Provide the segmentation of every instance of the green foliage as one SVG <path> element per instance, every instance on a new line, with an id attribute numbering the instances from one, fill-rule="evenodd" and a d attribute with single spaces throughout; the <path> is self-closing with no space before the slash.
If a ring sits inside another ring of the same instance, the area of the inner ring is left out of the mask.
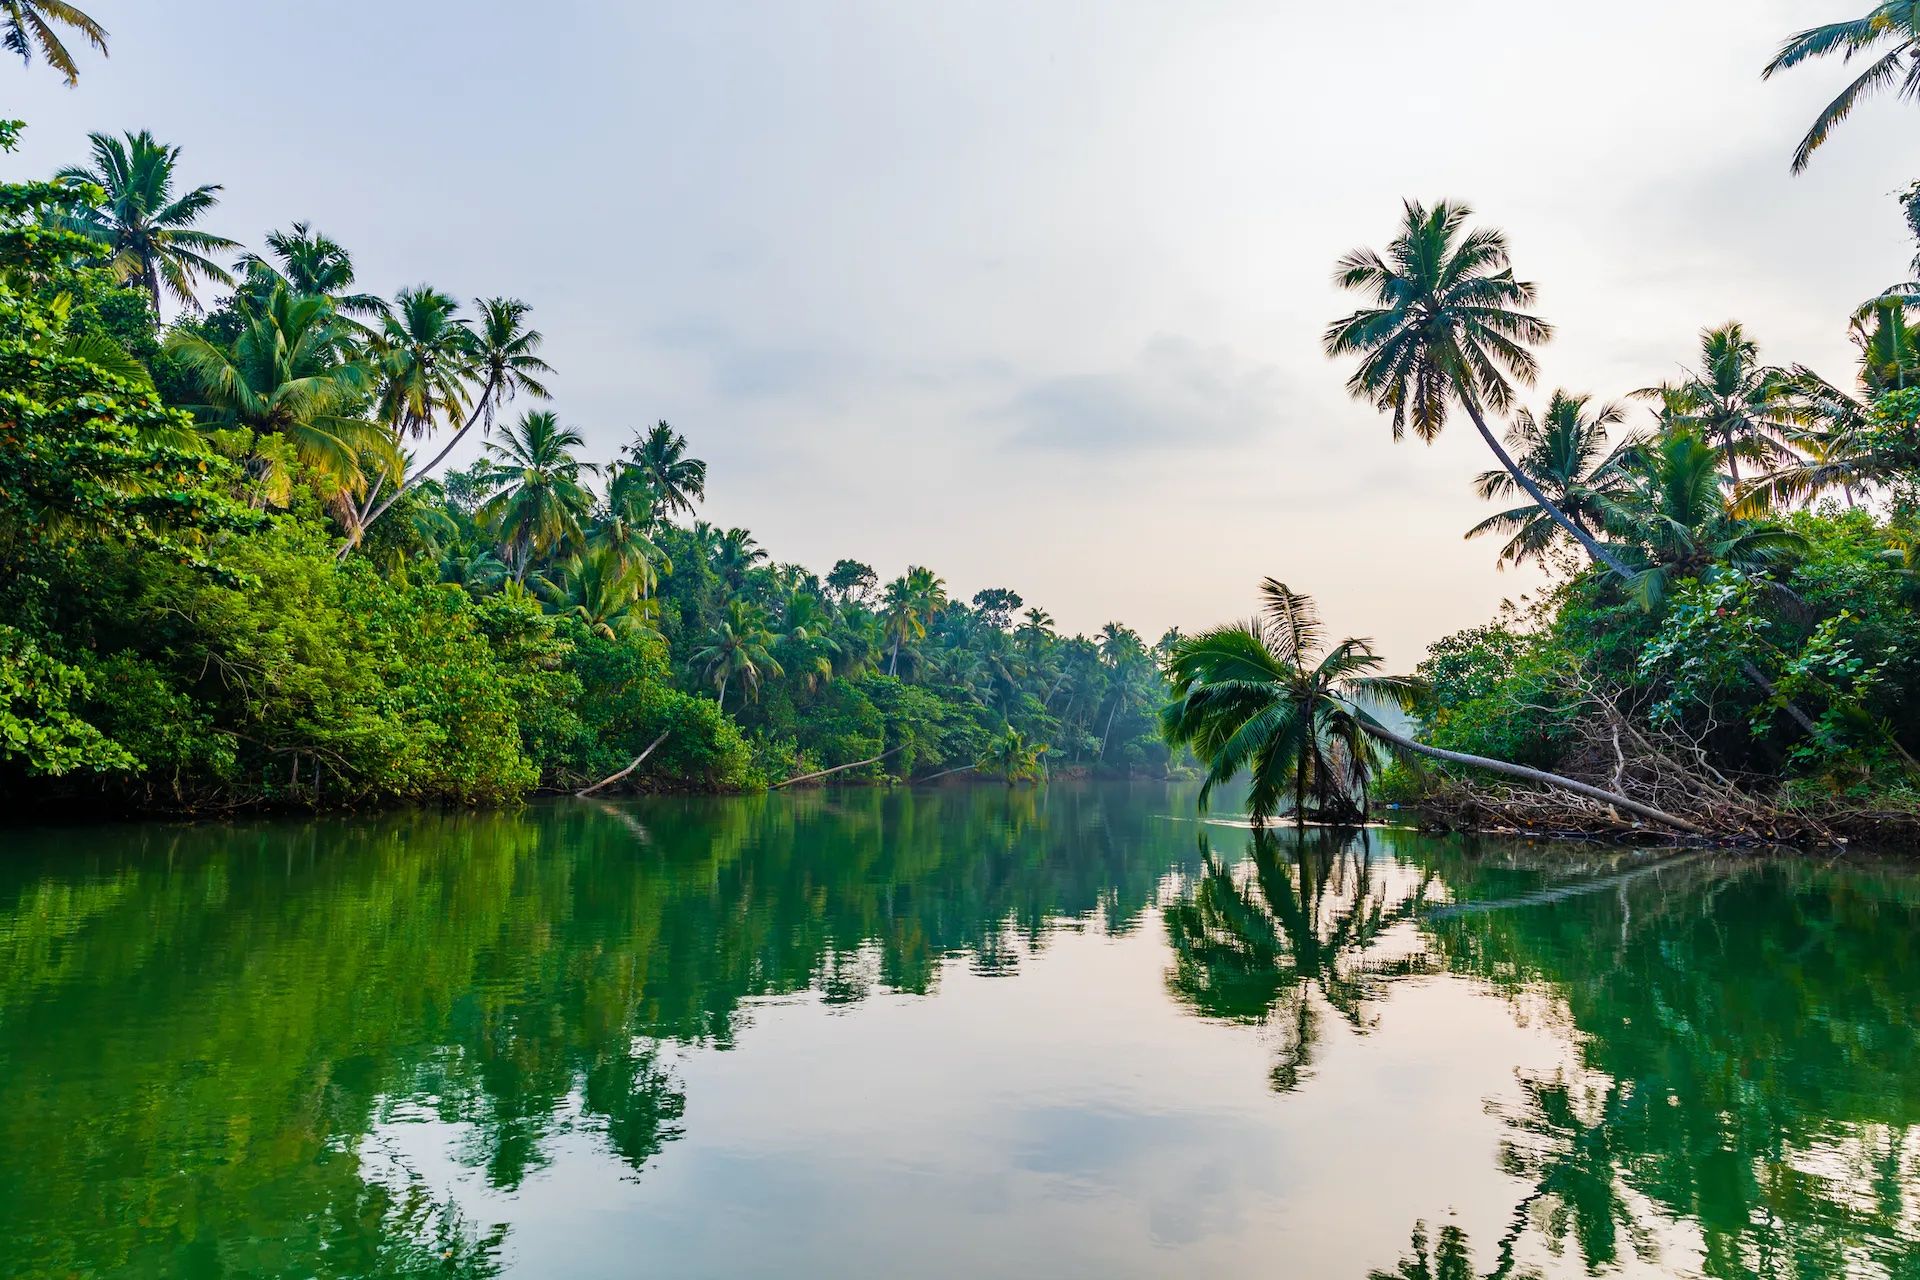
<path id="1" fill-rule="evenodd" d="M 77 770 L 103 771 L 129 768 L 136 763 L 132 755 L 80 716 L 75 707 L 85 701 L 92 688 L 85 673 L 52 657 L 18 629 L 0 624 L 0 760 L 20 761 L 31 775 L 61 775 Z"/>

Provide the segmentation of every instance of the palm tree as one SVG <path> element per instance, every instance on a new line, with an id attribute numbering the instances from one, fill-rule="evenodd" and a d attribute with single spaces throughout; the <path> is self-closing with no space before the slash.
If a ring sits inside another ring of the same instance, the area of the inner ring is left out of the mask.
<path id="1" fill-rule="evenodd" d="M 645 474 L 669 516 L 676 512 L 692 515 L 695 500 L 703 500 L 707 469 L 705 461 L 687 456 L 688 440 L 663 420 L 626 446 L 627 457 Z"/>
<path id="2" fill-rule="evenodd" d="M 286 437 L 300 462 L 329 486 L 333 496 L 360 494 L 367 483 L 362 459 L 375 459 L 383 473 L 396 473 L 401 465 L 392 435 L 356 413 L 374 387 L 371 370 L 354 352 L 345 330 L 327 298 L 294 294 L 278 286 L 261 307 L 240 309 L 241 332 L 225 347 L 192 330 L 175 329 L 166 336 L 166 350 L 180 360 L 200 388 L 205 403 L 191 408 L 201 420 Z M 270 472 L 275 487 L 283 490 L 288 477 Z"/>
<path id="3" fill-rule="evenodd" d="M 1791 169 L 1796 175 L 1807 168 L 1812 155 L 1867 95 L 1891 87 L 1899 98 L 1920 99 L 1920 0 L 1883 0 L 1859 18 L 1810 28 L 1789 38 L 1762 71 L 1763 80 L 1808 60 L 1840 53 L 1843 63 L 1873 51 L 1877 56 L 1819 115 L 1795 151 Z"/>
<path id="4" fill-rule="evenodd" d="M 553 370 L 538 354 L 544 335 L 525 326 L 530 307 L 515 298 L 490 298 L 479 302 L 479 328 L 473 332 L 471 349 L 467 354 L 469 379 L 477 375 L 481 383 L 466 420 L 429 463 L 410 474 L 405 482 L 363 522 L 369 526 L 411 489 L 423 481 L 440 466 L 477 421 L 484 423 L 483 434 L 490 434 L 498 410 L 522 391 L 542 401 L 550 397 L 540 378 L 552 374 Z"/>
<path id="5" fill-rule="evenodd" d="M 744 589 L 747 574 L 757 565 L 770 559 L 769 553 L 760 546 L 748 530 L 733 526 L 719 536 L 713 547 L 712 558 L 714 570 L 734 591 Z"/>
<path id="6" fill-rule="evenodd" d="M 561 427 L 552 411 L 534 411 L 504 431 L 502 439 L 488 444 L 490 493 L 476 514 L 480 523 L 494 530 L 511 554 L 505 558 L 515 567 L 514 578 L 523 581 L 534 558 L 581 543 L 584 522 L 593 505 L 592 495 L 580 480 L 594 468 L 579 461 L 574 452 L 586 442 L 576 430 Z"/>
<path id="7" fill-rule="evenodd" d="M 888 676 L 895 676 L 901 645 L 923 639 L 926 634 L 926 621 L 921 609 L 921 599 L 914 591 L 908 578 L 903 576 L 890 582 L 886 587 L 881 604 L 885 638 L 889 645 Z"/>
<path id="8" fill-rule="evenodd" d="M 459 304 L 453 297 L 425 286 L 401 289 L 373 344 L 382 374 L 380 410 L 397 434 L 410 434 L 417 439 L 432 431 L 436 417 L 448 421 L 466 412 L 466 380 L 473 369 L 474 335 L 466 320 L 458 315 Z"/>
<path id="9" fill-rule="evenodd" d="M 630 463 L 615 463 L 612 469 L 602 515 L 595 533 L 596 543 L 609 549 L 635 576 L 643 600 L 649 597 L 657 585 L 659 575 L 672 573 L 672 563 L 651 535 L 656 523 L 656 499 L 646 477 Z"/>
<path id="10" fill-rule="evenodd" d="M 648 628 L 652 624 L 634 565 L 623 560 L 611 547 L 596 546 L 568 560 L 563 566 L 558 580 L 547 593 L 592 632 L 609 640 Z"/>
<path id="11" fill-rule="evenodd" d="M 1544 413 L 1538 418 L 1528 409 L 1520 410 L 1505 437 L 1517 464 L 1577 526 L 1596 537 L 1604 525 L 1599 498 L 1615 480 L 1606 432 L 1624 419 L 1624 408 L 1614 403 L 1601 404 L 1589 412 L 1589 397 L 1555 390 Z M 1468 539 L 1494 531 L 1511 534 L 1499 557 L 1500 564 L 1519 564 L 1530 558 L 1544 558 L 1563 533 L 1540 507 L 1530 503 L 1489 516 L 1466 533 Z M 1509 472 L 1497 469 L 1481 473 L 1474 485 L 1481 499 L 1511 496 L 1518 488 Z"/>
<path id="12" fill-rule="evenodd" d="M 986 745 L 975 759 L 974 768 L 983 773 L 999 774 L 1009 786 L 1024 781 L 1039 781 L 1044 775 L 1043 757 L 1050 747 L 1043 743 L 1029 743 L 1019 731 L 1009 725 Z"/>
<path id="13" fill-rule="evenodd" d="M 729 684 L 736 676 L 752 692 L 756 693 L 764 676 L 785 674 L 770 650 L 774 638 L 766 626 L 764 615 L 758 608 L 743 601 L 730 601 L 727 614 L 708 634 L 704 645 L 691 656 L 690 665 L 701 668 L 706 678 L 717 686 L 717 701 L 723 710 Z"/>
<path id="14" fill-rule="evenodd" d="M 1622 488 L 1600 499 L 1610 528 L 1623 540 L 1639 548 L 1647 564 L 1629 580 L 1629 594 L 1648 611 L 1658 607 L 1673 582 L 1706 574 L 1724 565 L 1741 572 L 1758 571 L 1787 552 L 1804 549 L 1804 538 L 1785 529 L 1741 521 L 1729 508 L 1718 479 L 1719 453 L 1690 428 L 1674 429 L 1626 454 L 1621 463 Z"/>
<path id="15" fill-rule="evenodd" d="M 107 31 L 79 8 L 63 0 L 0 0 L 0 47 L 17 54 L 30 66 L 34 49 L 38 48 L 44 60 L 63 76 L 69 86 L 77 83 L 78 69 L 71 54 L 52 25 L 57 23 L 77 29 L 103 56 L 107 54 Z"/>
<path id="16" fill-rule="evenodd" d="M 1534 302 L 1535 286 L 1513 278 L 1505 235 L 1494 228 L 1464 229 L 1471 212 L 1467 205 L 1443 201 L 1430 208 L 1406 200 L 1402 228 L 1383 256 L 1363 248 L 1343 257 L 1333 278 L 1341 287 L 1368 292 L 1374 302 L 1330 326 L 1322 340 L 1329 356 L 1360 355 L 1360 364 L 1346 384 L 1352 394 L 1391 414 L 1394 439 L 1401 439 L 1409 425 L 1422 440 L 1431 441 L 1442 431 L 1453 404 L 1465 411 L 1491 451 L 1520 488 L 1597 561 L 1626 577 L 1626 567 L 1553 503 L 1536 482 L 1519 468 L 1486 423 L 1485 410 L 1507 412 L 1514 398 L 1513 383 L 1531 384 L 1538 366 L 1526 344 L 1546 341 L 1553 331 L 1545 321 L 1522 309 Z"/>
<path id="17" fill-rule="evenodd" d="M 305 222 L 295 222 L 289 231 L 270 231 L 264 239 L 279 265 L 258 254 L 244 253 L 235 266 L 243 277 L 242 289 L 259 299 L 265 297 L 276 283 L 283 283 L 293 292 L 329 297 L 338 312 L 347 316 L 384 316 L 389 309 L 385 301 L 374 294 L 350 292 L 357 276 L 348 250 Z"/>
<path id="18" fill-rule="evenodd" d="M 1364 815 L 1367 789 L 1381 750 L 1439 759 L 1569 790 L 1693 834 L 1706 834 L 1696 824 L 1564 776 L 1488 758 L 1434 748 L 1395 732 L 1370 713 L 1369 704 L 1409 705 L 1419 686 L 1411 679 L 1379 675 L 1380 660 L 1366 640 L 1349 637 L 1326 648 L 1313 600 L 1270 578 L 1261 584 L 1266 603 L 1260 616 L 1245 624 L 1215 628 L 1181 642 L 1170 664 L 1174 698 L 1162 713 L 1162 731 L 1170 745 L 1189 745 L 1209 769 L 1199 798 L 1204 806 L 1214 788 L 1246 769 L 1251 777 L 1249 807 L 1256 824 L 1272 818 L 1290 789 L 1297 821 L 1303 821 L 1310 795 L 1325 809 L 1341 810 L 1355 801 Z"/>
<path id="19" fill-rule="evenodd" d="M 1700 334 L 1701 365 L 1682 384 L 1645 389 L 1636 395 L 1661 399 L 1665 425 L 1692 427 L 1716 447 L 1736 488 L 1740 482 L 1739 462 L 1742 457 L 1761 465 L 1775 465 L 1792 457 L 1782 441 L 1793 434 L 1797 425 L 1791 379 L 1784 371 L 1760 364 L 1758 346 L 1735 321 Z"/>
<path id="20" fill-rule="evenodd" d="M 69 166 L 56 173 L 56 180 L 79 186 L 95 186 L 105 193 L 104 204 L 59 216 L 59 224 L 93 238 L 106 251 L 123 279 L 139 281 L 149 294 L 158 316 L 163 286 L 185 305 L 198 308 L 194 288 L 202 278 L 231 285 L 231 275 L 205 254 L 238 249 L 236 242 L 192 228 L 195 223 L 218 203 L 219 184 L 200 185 L 175 198 L 173 193 L 180 148 L 161 145 L 145 130 L 118 138 L 102 133 L 89 134 L 94 164 L 90 167 Z"/>

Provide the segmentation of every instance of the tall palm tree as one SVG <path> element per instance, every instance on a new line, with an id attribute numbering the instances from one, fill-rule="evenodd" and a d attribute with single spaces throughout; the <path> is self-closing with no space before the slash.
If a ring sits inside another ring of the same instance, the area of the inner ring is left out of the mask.
<path id="1" fill-rule="evenodd" d="M 427 465 L 414 470 L 397 490 L 369 514 L 364 524 L 372 524 L 409 491 L 433 474 L 476 423 L 484 423 L 483 434 L 490 434 L 499 409 L 523 392 L 544 401 L 550 394 L 540 379 L 554 372 L 538 354 L 544 335 L 525 324 L 530 308 L 516 298 L 490 298 L 479 302 L 479 325 L 472 333 L 472 348 L 467 354 L 469 379 L 478 378 L 480 385 L 465 421 Z"/>
<path id="2" fill-rule="evenodd" d="M 1635 394 L 1661 399 L 1665 424 L 1691 427 L 1716 447 L 1728 470 L 1729 480 L 1737 487 L 1740 482 L 1739 462 L 1743 458 L 1763 467 L 1790 460 L 1791 452 L 1782 442 L 1796 431 L 1795 398 L 1788 373 L 1761 363 L 1757 344 L 1736 321 L 1701 332 L 1699 365 L 1680 385 L 1650 388 Z"/>
<path id="3" fill-rule="evenodd" d="M 30 66 L 36 46 L 47 64 L 59 72 L 70 86 L 77 83 L 79 68 L 54 27 L 56 23 L 70 27 L 81 33 L 103 56 L 107 54 L 107 30 L 77 7 L 63 0 L 0 0 L 0 47 L 17 54 Z"/>
<path id="4" fill-rule="evenodd" d="M 1718 476 L 1719 453 L 1691 429 L 1675 429 L 1629 452 L 1621 462 L 1621 489 L 1600 498 L 1611 530 L 1623 541 L 1638 548 L 1646 564 L 1630 579 L 1629 594 L 1648 611 L 1660 605 L 1673 581 L 1698 577 L 1724 565 L 1743 572 L 1759 570 L 1785 553 L 1805 548 L 1804 538 L 1785 529 L 1740 520 L 1726 502 Z"/>
<path id="5" fill-rule="evenodd" d="M 1171 745 L 1189 745 L 1209 769 L 1200 797 L 1203 806 L 1217 786 L 1246 769 L 1252 778 L 1248 805 L 1257 823 L 1271 819 L 1291 789 L 1296 820 L 1303 820 L 1309 796 L 1335 810 L 1356 799 L 1365 812 L 1366 790 L 1381 750 L 1460 764 L 1575 792 L 1689 833 L 1706 834 L 1689 821 L 1564 776 L 1489 758 L 1430 747 L 1394 731 L 1372 714 L 1368 704 L 1408 705 L 1418 686 L 1409 679 L 1379 675 L 1380 660 L 1367 641 L 1350 637 L 1326 647 L 1313 600 L 1270 578 L 1261 584 L 1266 603 L 1261 615 L 1246 624 L 1216 628 L 1182 641 L 1169 665 L 1174 698 L 1162 713 L 1163 734 Z"/>
<path id="6" fill-rule="evenodd" d="M 1762 79 L 1811 59 L 1837 54 L 1849 64 L 1856 55 L 1874 54 L 1874 59 L 1819 115 L 1795 151 L 1791 169 L 1796 175 L 1806 169 L 1813 154 L 1866 96 L 1890 87 L 1897 96 L 1920 101 L 1920 0 L 1882 0 L 1859 18 L 1810 28 L 1789 38 L 1762 71 Z"/>
<path id="7" fill-rule="evenodd" d="M 357 278 L 350 253 L 341 245 L 305 222 L 294 222 L 290 230 L 269 232 L 264 239 L 276 262 L 254 253 L 243 254 L 235 266 L 243 278 L 242 288 L 257 298 L 268 295 L 276 283 L 283 283 L 293 292 L 325 296 L 332 301 L 336 310 L 344 316 L 384 316 L 388 309 L 386 302 L 375 294 L 350 291 Z"/>
<path id="8" fill-rule="evenodd" d="M 615 463 L 612 468 L 602 512 L 595 533 L 596 544 L 607 548 L 634 574 L 643 600 L 649 598 L 662 574 L 672 574 L 672 562 L 652 536 L 656 521 L 656 498 L 644 475 L 629 463 Z"/>
<path id="9" fill-rule="evenodd" d="M 488 444 L 490 493 L 476 514 L 481 524 L 494 530 L 510 553 L 505 559 L 515 566 L 514 579 L 523 581 L 534 558 L 578 546 L 583 539 L 583 524 L 593 505 L 593 496 L 581 480 L 594 469 L 577 458 L 574 451 L 585 445 L 579 432 L 561 426 L 552 411 L 536 411 L 525 413 L 518 424 L 506 428 L 501 439 Z"/>
<path id="10" fill-rule="evenodd" d="M 380 410 L 395 432 L 419 438 L 433 431 L 436 419 L 448 422 L 467 413 L 466 381 L 474 369 L 475 337 L 466 319 L 458 315 L 459 304 L 453 297 L 425 285 L 401 289 L 375 340 L 374 349 L 381 373 Z"/>
<path id="11" fill-rule="evenodd" d="M 717 701 L 723 710 L 729 684 L 737 677 L 750 693 L 757 693 L 764 676 L 785 674 L 770 648 L 775 638 L 767 628 L 763 612 L 744 601 L 730 601 L 726 616 L 708 632 L 704 645 L 691 656 L 689 664 L 700 668 L 717 689 Z"/>
<path id="12" fill-rule="evenodd" d="M 1531 384 L 1538 365 L 1526 344 L 1547 341 L 1552 327 L 1523 308 L 1534 302 L 1535 286 L 1513 278 L 1505 235 L 1493 228 L 1466 230 L 1470 207 L 1442 200 L 1430 209 L 1414 201 L 1404 201 L 1402 228 L 1383 256 L 1365 248 L 1343 257 L 1333 278 L 1342 287 L 1371 294 L 1371 304 L 1332 324 L 1322 340 L 1329 356 L 1359 355 L 1360 363 L 1346 384 L 1352 394 L 1391 414 L 1394 439 L 1401 439 L 1408 427 L 1428 442 L 1441 432 L 1454 405 L 1465 411 L 1502 467 L 1523 491 L 1595 559 L 1624 577 L 1629 571 L 1590 534 L 1570 519 L 1514 461 L 1486 423 L 1486 411 L 1507 412 L 1514 399 L 1513 383 Z"/>
<path id="13" fill-rule="evenodd" d="M 400 464 L 393 436 L 359 414 L 374 386 L 371 369 L 356 353 L 330 302 L 323 297 L 295 294 L 279 286 L 261 306 L 240 309 L 241 330 L 229 345 L 219 346 L 200 333 L 178 328 L 168 334 L 165 349 L 179 359 L 200 389 L 204 402 L 190 407 L 201 420 L 286 437 L 300 462 L 336 495 L 359 495 L 367 485 L 363 459 L 376 459 L 382 473 L 398 471 Z M 287 476 L 269 475 L 276 489 L 284 490 Z"/>
<path id="14" fill-rule="evenodd" d="M 889 646 L 888 676 L 896 675 L 901 645 L 923 639 L 926 634 L 926 619 L 921 610 L 921 598 L 914 590 L 908 578 L 904 576 L 888 583 L 881 604 L 885 638 Z"/>
<path id="15" fill-rule="evenodd" d="M 1555 390 L 1544 413 L 1537 417 L 1528 409 L 1520 410 L 1505 436 L 1518 468 L 1530 477 L 1575 524 L 1596 537 L 1603 529 L 1603 513 L 1598 499 L 1614 481 L 1607 431 L 1624 420 L 1624 408 L 1611 402 L 1589 409 L 1589 397 Z M 1519 564 L 1530 558 L 1544 558 L 1563 533 L 1542 508 L 1530 502 L 1488 517 L 1467 532 L 1468 539 L 1495 531 L 1511 535 L 1499 555 L 1500 564 Z M 1518 488 L 1508 471 L 1495 469 L 1482 473 L 1474 483 L 1480 498 L 1489 500 L 1513 495 Z"/>
<path id="16" fill-rule="evenodd" d="M 677 512 L 692 515 L 695 501 L 704 500 L 707 469 L 705 461 L 687 456 L 688 441 L 663 419 L 643 435 L 638 435 L 626 448 L 627 457 L 646 475 L 668 516 Z"/>
<path id="17" fill-rule="evenodd" d="M 218 204 L 219 184 L 203 184 L 175 197 L 174 190 L 180 148 L 161 145 L 145 130 L 118 138 L 102 133 L 89 134 L 93 160 L 91 167 L 71 166 L 57 172 L 56 181 L 97 187 L 106 194 L 104 204 L 59 216 L 59 224 L 93 238 L 109 256 L 123 279 L 136 280 L 148 291 L 157 315 L 160 311 L 163 286 L 187 307 L 199 307 L 194 288 L 203 279 L 231 285 L 231 275 L 206 254 L 236 250 L 238 243 L 194 228 L 193 224 Z"/>
<path id="18" fill-rule="evenodd" d="M 734 591 L 744 589 L 747 575 L 756 566 L 769 560 L 769 554 L 745 528 L 731 527 L 718 537 L 713 547 L 712 558 L 714 570 Z"/>

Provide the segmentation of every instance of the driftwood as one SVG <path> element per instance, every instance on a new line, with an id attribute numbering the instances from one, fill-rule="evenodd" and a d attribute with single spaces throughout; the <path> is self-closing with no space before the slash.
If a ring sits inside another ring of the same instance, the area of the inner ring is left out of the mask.
<path id="1" fill-rule="evenodd" d="M 775 789 L 854 768 L 876 763 L 904 749 L 907 744 L 903 743 L 874 757 L 796 776 L 771 784 L 770 789 Z"/>
<path id="2" fill-rule="evenodd" d="M 1500 760 L 1432 747 L 1376 725 L 1363 725 L 1369 734 L 1402 750 L 1430 758 L 1521 779 L 1539 786 L 1555 788 L 1633 813 L 1643 818 L 1692 835 L 1704 837 L 1712 833 L 1697 823 L 1627 797 L 1568 777 Z"/>
<path id="3" fill-rule="evenodd" d="M 664 731 L 624 768 L 594 784 L 577 792 L 577 796 L 584 797 L 620 781 L 633 773 L 658 746 L 667 738 L 669 731 Z"/>

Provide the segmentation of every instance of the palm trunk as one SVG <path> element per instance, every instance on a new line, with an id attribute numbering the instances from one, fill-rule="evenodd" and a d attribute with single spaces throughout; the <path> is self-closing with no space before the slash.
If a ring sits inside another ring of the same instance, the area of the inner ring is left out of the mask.
<path id="1" fill-rule="evenodd" d="M 578 796 L 587 796 L 619 781 L 633 773 L 666 738 L 670 731 L 664 731 L 655 739 L 624 768 L 594 784 L 575 793 Z"/>
<path id="2" fill-rule="evenodd" d="M 1395 747 L 1426 757 L 1521 779 L 1537 785 L 1555 787 L 1602 802 L 1644 818 L 1692 835 L 1707 837 L 1712 833 L 1692 822 L 1612 792 L 1557 774 L 1491 758 L 1447 750 L 1421 743 L 1376 724 L 1362 723 L 1361 727 L 1368 734 Z"/>
<path id="3" fill-rule="evenodd" d="M 404 481 L 387 501 L 376 509 L 362 521 L 362 532 L 395 504 L 407 493 L 427 478 L 445 459 L 477 422 L 494 393 L 494 384 L 490 381 L 483 389 L 466 421 L 434 458 Z"/>
<path id="4" fill-rule="evenodd" d="M 1110 713 L 1104 729 L 1101 742 L 1100 759 L 1104 761 L 1112 726 L 1121 702 L 1120 694 L 1116 694 L 1113 707 Z"/>
<path id="5" fill-rule="evenodd" d="M 1296 827 L 1304 827 L 1306 820 L 1305 816 L 1306 782 L 1307 775 L 1306 764 L 1307 757 L 1303 750 L 1296 762 L 1295 771 L 1295 803 L 1294 818 Z"/>
<path id="6" fill-rule="evenodd" d="M 724 703 L 728 682 L 730 678 L 730 673 L 724 674 L 719 686 L 718 695 L 718 705 L 724 713 Z"/>
<path id="7" fill-rule="evenodd" d="M 897 661 L 900 645 L 900 640 L 897 636 L 892 645 L 889 665 L 887 673 L 890 677 L 894 676 L 897 665 Z"/>
<path id="8" fill-rule="evenodd" d="M 1592 558 L 1623 579 L 1631 579 L 1632 574 L 1621 561 L 1605 548 L 1588 532 L 1559 509 L 1524 471 L 1518 467 L 1499 440 L 1491 431 L 1477 405 L 1469 401 L 1465 406 L 1470 418 L 1499 463 L 1538 506 L 1580 544 Z"/>

